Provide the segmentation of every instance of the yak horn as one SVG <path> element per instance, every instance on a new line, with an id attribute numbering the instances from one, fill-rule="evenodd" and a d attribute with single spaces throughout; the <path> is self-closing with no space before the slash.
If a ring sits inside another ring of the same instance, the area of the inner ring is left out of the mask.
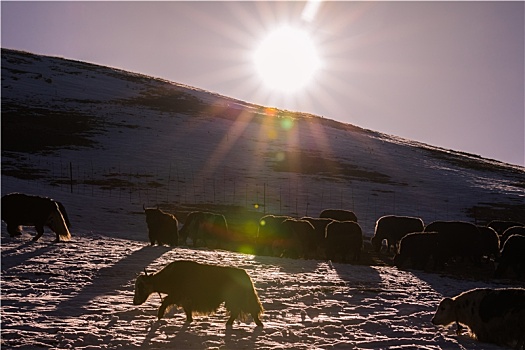
<path id="1" fill-rule="evenodd" d="M 145 205 L 143 202 L 143 210 L 146 210 Z"/>

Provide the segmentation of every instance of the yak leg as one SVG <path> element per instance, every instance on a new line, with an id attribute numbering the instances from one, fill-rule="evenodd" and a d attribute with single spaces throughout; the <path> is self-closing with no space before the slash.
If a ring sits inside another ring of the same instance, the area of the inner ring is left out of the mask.
<path id="1" fill-rule="evenodd" d="M 251 316 L 252 314 L 253 319 L 257 326 L 258 326 L 262 327 L 263 325 L 261 321 L 256 313 L 252 313 Z"/>
<path id="2" fill-rule="evenodd" d="M 186 321 L 187 323 L 191 323 L 193 321 L 192 314 L 192 310 L 186 307 L 184 307 L 184 309 L 186 316 Z"/>
<path id="3" fill-rule="evenodd" d="M 19 229 L 19 225 L 8 224 L 7 226 L 7 230 L 9 234 L 11 237 L 20 236 L 21 234 L 20 230 Z"/>
<path id="4" fill-rule="evenodd" d="M 160 307 L 159 308 L 157 316 L 159 320 L 163 317 L 165 312 L 168 307 L 174 304 L 175 304 L 175 302 L 171 296 L 170 298 L 169 294 L 163 301 Z"/>
<path id="5" fill-rule="evenodd" d="M 233 312 L 232 310 L 230 317 L 226 323 L 227 326 L 232 326 L 233 324 L 233 323 L 238 316 L 239 314 L 239 312 Z"/>
<path id="6" fill-rule="evenodd" d="M 40 226 L 35 226 L 36 232 L 37 230 L 37 234 L 33 239 L 33 241 L 37 241 L 43 234 L 44 233 L 44 229 L 43 225 L 38 225 Z"/>

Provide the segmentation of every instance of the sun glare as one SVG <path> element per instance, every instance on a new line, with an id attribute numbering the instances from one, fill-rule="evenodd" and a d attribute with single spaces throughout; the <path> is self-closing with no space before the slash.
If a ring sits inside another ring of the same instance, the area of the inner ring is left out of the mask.
<path id="1" fill-rule="evenodd" d="M 291 93 L 305 86 L 309 82 L 320 65 L 320 61 L 317 54 L 316 49 L 312 41 L 306 32 L 292 27 L 282 27 L 269 34 L 262 42 L 254 54 L 254 61 L 258 72 L 265 85 L 272 90 L 276 90 L 283 92 Z"/>

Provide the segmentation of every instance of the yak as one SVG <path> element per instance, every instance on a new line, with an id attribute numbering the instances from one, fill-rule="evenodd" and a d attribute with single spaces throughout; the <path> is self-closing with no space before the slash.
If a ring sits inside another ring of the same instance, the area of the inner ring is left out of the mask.
<path id="1" fill-rule="evenodd" d="M 49 227 L 52 231 L 56 233 L 56 242 L 67 241 L 72 237 L 67 226 L 70 226 L 64 206 L 60 203 L 50 198 L 24 194 L 20 193 L 11 193 L 2 197 L 1 201 L 2 207 L 2 220 L 7 224 L 7 230 L 11 237 L 21 235 L 20 226 L 34 226 L 38 234 L 32 239 L 36 241 L 43 235 L 45 226 Z"/>
<path id="2" fill-rule="evenodd" d="M 508 228 L 516 226 L 525 226 L 523 223 L 515 221 L 496 220 L 492 220 L 487 226 L 493 229 L 501 236 Z"/>
<path id="3" fill-rule="evenodd" d="M 376 223 L 374 235 L 371 240 L 372 245 L 378 253 L 381 249 L 383 239 L 387 241 L 387 251 L 390 252 L 390 249 L 393 248 L 393 252 L 397 252 L 399 242 L 406 234 L 416 232 L 422 232 L 424 229 L 424 224 L 422 220 L 416 217 L 403 216 L 387 215 L 389 216 L 384 216 L 378 219 Z"/>
<path id="4" fill-rule="evenodd" d="M 476 244 L 479 244 L 481 249 L 480 253 L 488 258 L 489 261 L 492 257 L 495 261 L 499 257 L 500 251 L 500 238 L 496 231 L 490 227 L 484 226 L 477 226 L 480 234 L 479 238 Z"/>
<path id="5" fill-rule="evenodd" d="M 143 207 L 146 217 L 146 221 L 148 228 L 148 237 L 152 246 L 156 244 L 161 245 L 166 244 L 172 246 L 178 246 L 178 220 L 174 215 L 167 213 L 158 208 L 147 208 Z"/>
<path id="6" fill-rule="evenodd" d="M 304 217 L 300 220 L 305 220 L 311 223 L 314 228 L 315 236 L 314 240 L 317 252 L 316 256 L 321 259 L 325 254 L 325 242 L 326 226 L 334 220 L 327 218 L 320 218 Z"/>
<path id="7" fill-rule="evenodd" d="M 500 278 L 504 276 L 508 268 L 511 267 L 515 274 L 518 279 L 521 279 L 525 274 L 525 236 L 516 234 L 509 237 L 506 241 L 501 251 L 501 255 L 499 259 L 499 263 L 495 271 L 495 278 Z"/>
<path id="8" fill-rule="evenodd" d="M 195 211 L 188 214 L 185 222 L 180 232 L 181 241 L 185 243 L 188 237 L 192 238 L 193 247 L 197 247 L 197 241 L 201 239 L 207 247 L 211 241 L 216 241 L 219 246 L 223 244 L 227 240 L 228 234 L 228 227 L 226 219 L 222 214 L 219 214 L 208 212 Z"/>
<path id="9" fill-rule="evenodd" d="M 358 222 L 357 215 L 353 212 L 348 210 L 338 209 L 326 209 L 321 212 L 319 217 L 322 218 L 327 218 L 339 221 L 349 221 Z"/>
<path id="10" fill-rule="evenodd" d="M 317 248 L 315 238 L 315 231 L 314 227 L 308 220 L 286 219 L 281 224 L 282 237 L 278 238 L 274 241 L 272 247 L 275 255 L 292 258 L 304 257 L 303 258 L 314 258 Z"/>
<path id="11" fill-rule="evenodd" d="M 474 261 L 480 261 L 484 251 L 482 237 L 476 225 L 467 222 L 457 221 L 434 221 L 425 227 L 424 232 L 438 232 L 438 250 L 436 253 L 436 263 L 441 266 L 447 262 L 450 258 L 468 258 Z"/>
<path id="12" fill-rule="evenodd" d="M 482 342 L 493 343 L 505 346 L 513 346 L 517 349 L 523 349 L 525 341 L 525 289 L 520 288 L 494 289 L 484 288 L 486 289 L 475 289 L 464 292 L 454 297 L 442 299 L 431 321 L 434 325 L 441 325 L 446 326 L 455 322 L 458 328 L 456 332 L 461 333 L 461 325 L 466 325 L 469 329 L 470 336 Z"/>
<path id="13" fill-rule="evenodd" d="M 525 226 L 514 226 L 505 230 L 501 236 L 500 241 L 500 247 L 504 247 L 503 246 L 509 237 L 516 234 L 519 235 L 525 236 Z"/>
<path id="14" fill-rule="evenodd" d="M 433 232 L 419 232 L 417 233 L 409 233 L 402 238 L 399 244 L 399 251 L 394 258 L 394 265 L 401 269 L 404 266 L 408 260 L 414 269 L 425 269 L 429 260 L 435 253 L 437 249 L 438 240 L 437 233 Z"/>
<path id="15" fill-rule="evenodd" d="M 260 317 L 264 310 L 254 287 L 251 279 L 244 269 L 198 263 L 193 261 L 186 261 L 182 260 L 172 262 L 154 275 L 143 274 L 139 275 L 136 280 L 133 304 L 138 305 L 143 304 L 151 294 L 157 292 L 167 294 L 158 311 L 157 318 L 161 319 L 167 309 L 173 305 L 183 308 L 186 315 L 186 322 L 193 322 L 193 314 L 209 314 L 215 312 L 223 302 L 230 315 L 226 325 L 231 326 L 237 317 L 244 321 L 249 313 L 257 326 L 263 326 Z"/>
<path id="16" fill-rule="evenodd" d="M 259 221 L 258 231 L 256 239 L 257 255 L 272 255 L 274 242 L 282 239 L 287 236 L 284 228 L 281 224 L 286 220 L 292 218 L 288 216 L 277 216 L 272 214 L 263 216 Z"/>
<path id="17" fill-rule="evenodd" d="M 326 244 L 326 259 L 333 260 L 340 255 L 342 262 L 345 262 L 348 255 L 351 261 L 355 262 L 359 261 L 361 252 L 363 245 L 363 241 L 362 230 L 358 223 L 351 221 L 335 221 L 335 220 L 326 226 L 326 232 L 325 236 Z"/>

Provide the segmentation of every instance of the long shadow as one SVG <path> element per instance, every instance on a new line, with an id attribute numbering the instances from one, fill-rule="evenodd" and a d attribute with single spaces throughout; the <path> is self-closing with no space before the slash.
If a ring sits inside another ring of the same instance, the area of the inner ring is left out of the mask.
<path id="1" fill-rule="evenodd" d="M 58 247 L 55 243 L 51 243 L 47 245 L 43 245 L 32 250 L 28 251 L 24 253 L 16 253 L 25 249 L 40 243 L 29 241 L 18 246 L 1 252 L 1 269 L 3 274 L 12 268 L 23 264 L 27 261 L 33 258 L 54 250 Z"/>
<path id="2" fill-rule="evenodd" d="M 133 252 L 109 267 L 98 270 L 93 278 L 92 283 L 86 286 L 76 295 L 71 298 L 65 300 L 58 304 L 55 310 L 50 311 L 49 314 L 76 317 L 85 314 L 86 310 L 83 308 L 89 305 L 92 300 L 100 296 L 109 295 L 118 295 L 122 287 L 129 285 L 130 280 L 132 280 L 147 266 L 152 262 L 170 250 L 172 248 L 164 247 L 159 247 L 146 246 Z"/>

